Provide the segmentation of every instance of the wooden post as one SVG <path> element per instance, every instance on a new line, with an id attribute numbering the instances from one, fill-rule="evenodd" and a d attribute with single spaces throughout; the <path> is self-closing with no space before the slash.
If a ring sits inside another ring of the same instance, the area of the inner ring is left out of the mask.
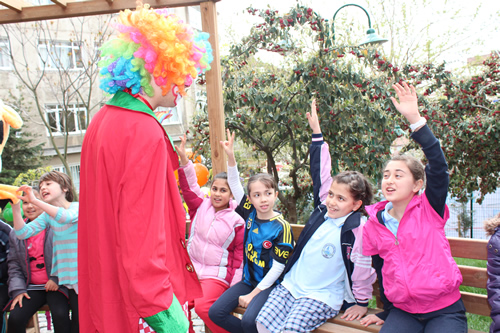
<path id="1" fill-rule="evenodd" d="M 215 2 L 208 1 L 200 3 L 201 16 L 202 20 L 202 29 L 210 34 L 209 41 L 212 47 L 214 60 L 211 64 L 212 69 L 206 72 L 207 106 L 208 110 L 209 130 L 210 136 L 211 156 L 213 171 L 213 175 L 227 170 L 226 154 L 220 145 L 220 141 L 225 139 L 225 124 L 223 104 L 223 99 L 219 50 L 216 6 Z"/>

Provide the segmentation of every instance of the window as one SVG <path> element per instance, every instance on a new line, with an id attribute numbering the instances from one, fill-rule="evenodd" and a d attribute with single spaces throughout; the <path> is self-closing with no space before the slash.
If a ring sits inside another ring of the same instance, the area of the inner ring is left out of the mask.
<path id="1" fill-rule="evenodd" d="M 0 39 L 0 69 L 11 69 L 12 67 L 12 63 L 10 55 L 10 51 L 9 46 L 8 39 L 4 37 L 3 37 L 1 38 Z"/>
<path id="2" fill-rule="evenodd" d="M 195 108 L 197 112 L 203 111 L 206 112 L 207 108 L 207 95 L 206 90 L 205 90 L 200 86 L 196 84 L 194 85 L 195 93 Z"/>
<path id="3" fill-rule="evenodd" d="M 38 46 L 39 50 L 40 60 L 41 67 L 56 69 L 56 68 L 67 69 L 79 69 L 83 68 L 82 56 L 82 52 L 79 44 L 73 42 L 51 41 L 40 41 Z"/>
<path id="4" fill-rule="evenodd" d="M 201 17 L 200 6 L 191 6 L 186 8 L 188 8 L 188 19 L 190 26 L 200 31 L 202 30 L 202 24 Z"/>
<path id="5" fill-rule="evenodd" d="M 180 110 L 180 106 L 181 102 L 177 107 L 170 108 L 164 107 L 158 107 L 155 112 L 170 112 L 171 116 L 165 119 L 160 123 L 163 125 L 181 124 L 181 119 L 180 114 L 181 114 Z"/>
<path id="6" fill-rule="evenodd" d="M 70 170 L 70 175 L 74 184 L 77 193 L 79 193 L 80 181 L 80 165 L 71 165 L 69 166 Z M 56 166 L 52 168 L 54 169 L 53 170 L 62 172 L 67 174 L 66 169 L 64 166 Z"/>
<path id="7" fill-rule="evenodd" d="M 86 109 L 83 104 L 69 104 L 66 109 L 61 105 L 56 104 L 56 105 L 45 105 L 46 119 L 50 127 L 52 134 L 61 135 L 67 133 L 77 133 L 86 130 Z M 67 119 L 65 121 L 65 115 L 67 115 Z"/>

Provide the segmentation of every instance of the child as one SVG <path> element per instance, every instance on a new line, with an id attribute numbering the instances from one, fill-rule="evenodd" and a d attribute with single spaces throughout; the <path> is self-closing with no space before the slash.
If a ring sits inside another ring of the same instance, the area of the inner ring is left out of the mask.
<path id="1" fill-rule="evenodd" d="M 8 332 L 24 333 L 29 319 L 45 304 L 49 305 L 56 333 L 70 332 L 71 326 L 69 315 L 68 290 L 64 287 L 58 287 L 58 277 L 50 275 L 52 267 L 53 233 L 52 229 L 48 228 L 26 240 L 18 240 L 13 229 L 10 234 L 10 251 L 8 256 L 9 279 L 8 284 L 10 297 L 14 299 L 10 306 L 10 313 L 8 319 Z M 25 223 L 33 221 L 44 212 L 39 207 L 27 201 L 23 201 L 23 211 L 26 218 Z M 33 186 L 32 190 L 36 198 L 40 199 L 39 189 Z M 45 288 L 36 288 L 41 286 Z"/>
<path id="2" fill-rule="evenodd" d="M 494 217 L 483 222 L 487 235 L 491 236 L 491 237 L 488 243 L 488 262 L 487 264 L 488 280 L 487 284 L 488 300 L 491 307 L 491 313 L 492 323 L 490 327 L 490 333 L 500 332 L 500 256 L 499 252 L 500 246 L 500 232 L 498 232 L 500 224 L 500 213 Z"/>
<path id="3" fill-rule="evenodd" d="M 446 161 L 438 141 L 427 126 L 425 118 L 420 117 L 415 88 L 404 83 L 393 85 L 399 99 L 391 98 L 398 111 L 409 121 L 413 139 L 420 144 L 429 163 L 425 169 L 427 177 L 427 186 L 423 194 L 418 194 L 424 183 L 424 167 L 417 159 L 409 156 L 396 156 L 385 165 L 381 187 L 383 195 L 388 200 L 366 207 L 370 217 L 364 229 L 363 240 L 363 255 L 379 255 L 384 265 L 376 270 L 386 298 L 392 304 L 383 308 L 392 308 L 387 316 L 380 332 L 467 332 L 467 321 L 459 287 L 463 278 L 451 254 L 449 243 L 445 236 L 444 227 L 450 213 L 445 203 L 447 195 L 449 180 Z M 371 314 L 362 320 L 362 324 L 381 323 L 383 318 Z"/>
<path id="4" fill-rule="evenodd" d="M 191 229 L 187 249 L 201 284 L 203 292 L 203 297 L 194 300 L 194 304 L 190 304 L 190 309 L 194 307 L 195 311 L 213 333 L 223 333 L 228 332 L 213 323 L 208 316 L 209 308 L 228 288 L 241 280 L 243 257 L 243 243 L 245 222 L 240 215 L 235 212 L 237 205 L 232 196 L 227 180 L 227 176 L 225 172 L 220 173 L 215 176 L 212 183 L 210 197 L 205 196 L 198 185 L 195 170 L 192 162 L 188 160 L 185 149 L 186 135 L 180 137 L 181 145 L 175 149 L 180 158 L 180 166 L 178 170 L 178 177 L 183 197 L 188 207 L 191 219 Z M 194 332 L 191 322 L 190 332 Z"/>
<path id="5" fill-rule="evenodd" d="M 232 333 L 245 332 L 257 332 L 255 320 L 261 308 L 275 284 L 280 278 L 287 260 L 293 247 L 293 237 L 289 223 L 285 220 L 281 214 L 273 210 L 274 204 L 278 194 L 275 180 L 270 174 L 256 174 L 249 179 L 247 186 L 248 197 L 244 193 L 240 180 L 233 149 L 234 135 L 227 131 L 228 140 L 221 143 L 228 156 L 228 182 L 234 196 L 239 204 L 237 211 L 246 221 L 244 248 L 245 249 L 243 273 L 243 280 L 227 290 L 213 305 L 209 311 L 209 317 L 215 323 Z M 247 309 L 241 320 L 230 314 L 238 305 Z"/>
<path id="6" fill-rule="evenodd" d="M 9 235 L 12 229 L 10 225 L 0 220 L 0 332 L 4 326 L 4 309 L 9 302 L 8 287 L 8 265 L 7 260 L 8 254 L 10 250 L 10 246 Z M 6 205 L 7 199 L 3 205 Z"/>
<path id="7" fill-rule="evenodd" d="M 78 282 L 77 259 L 78 202 L 73 202 L 73 184 L 68 175 L 58 171 L 50 171 L 40 177 L 40 193 L 43 200 L 37 199 L 31 186 L 24 185 L 19 188 L 25 195 L 18 197 L 24 201 L 31 203 L 41 208 L 44 212 L 29 224 L 25 224 L 22 218 L 19 204 L 13 206 L 14 228 L 18 239 L 27 239 L 49 227 L 54 231 L 53 242 L 53 252 L 51 276 L 58 276 L 59 284 L 68 288 L 69 301 L 72 312 L 71 332 L 78 332 Z"/>
<path id="8" fill-rule="evenodd" d="M 362 232 L 366 219 L 362 215 L 365 205 L 370 203 L 373 196 L 371 186 L 367 180 L 361 173 L 353 171 L 345 171 L 331 178 L 331 160 L 328 145 L 323 140 L 317 115 L 315 99 L 311 106 L 311 113 L 306 114 L 313 133 L 310 155 L 311 173 L 313 182 L 315 210 L 301 233 L 293 253 L 285 268 L 285 275 L 282 283 L 274 288 L 257 318 L 258 332 L 308 332 L 313 331 L 331 318 L 337 315 L 341 308 L 347 308 L 342 318 L 349 320 L 360 319 L 367 311 L 368 302 L 372 295 L 372 285 L 376 278 L 375 271 L 371 266 L 371 258 L 362 255 Z"/>

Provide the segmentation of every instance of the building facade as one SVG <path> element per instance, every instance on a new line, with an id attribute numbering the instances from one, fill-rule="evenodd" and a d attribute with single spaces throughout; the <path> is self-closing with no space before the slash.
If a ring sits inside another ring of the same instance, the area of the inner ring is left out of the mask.
<path id="1" fill-rule="evenodd" d="M 47 158 L 45 165 L 70 174 L 79 189 L 80 152 L 85 132 L 93 116 L 110 97 L 99 88 L 98 62 L 99 58 L 99 46 L 107 40 L 113 30 L 109 24 L 113 20 L 110 15 L 4 25 L 0 27 L 0 98 L 9 105 L 16 106 L 25 123 L 21 131 L 36 134 L 35 144 L 44 143 L 44 154 Z M 176 108 L 171 109 L 171 116 L 161 123 L 175 141 L 188 130 L 195 108 L 205 103 L 204 87 L 194 84 Z M 172 9 L 176 14 L 197 29 L 201 30 L 201 16 L 199 7 L 183 7 Z"/>

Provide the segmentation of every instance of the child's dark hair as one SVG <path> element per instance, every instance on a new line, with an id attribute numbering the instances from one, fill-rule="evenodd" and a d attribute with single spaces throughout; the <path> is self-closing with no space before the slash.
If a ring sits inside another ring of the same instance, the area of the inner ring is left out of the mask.
<path id="1" fill-rule="evenodd" d="M 249 182 L 248 180 L 247 187 L 248 195 L 250 195 L 250 185 L 258 181 L 262 182 L 266 187 L 266 188 L 273 189 L 278 192 L 278 187 L 275 178 L 271 175 L 267 173 L 259 173 L 250 177 Z"/>
<path id="2" fill-rule="evenodd" d="M 420 161 L 419 159 L 410 155 L 396 155 L 388 161 L 385 163 L 384 168 L 385 170 L 385 168 L 389 162 L 394 161 L 403 161 L 407 166 L 412 174 L 415 181 L 421 180 L 425 182 L 425 169 L 423 165 Z"/>
<path id="3" fill-rule="evenodd" d="M 345 171 L 338 174 L 333 177 L 333 181 L 339 184 L 343 184 L 348 185 L 351 194 L 355 201 L 361 200 L 362 204 L 358 211 L 365 215 L 368 215 L 365 209 L 365 206 L 371 204 L 373 198 L 373 194 L 372 187 L 370 183 L 362 173 L 355 171 Z"/>
<path id="4" fill-rule="evenodd" d="M 213 177 L 212 181 L 212 185 L 214 181 L 218 179 L 222 179 L 226 181 L 227 183 L 227 173 L 225 172 L 221 172 L 217 174 Z"/>
<path id="5" fill-rule="evenodd" d="M 73 189 L 74 188 L 73 183 L 70 177 L 66 174 L 65 173 L 53 170 L 42 175 L 39 181 L 39 186 L 41 186 L 42 182 L 47 181 L 53 181 L 59 184 L 63 190 L 67 190 L 65 197 L 67 201 L 71 202 L 74 200 Z"/>

